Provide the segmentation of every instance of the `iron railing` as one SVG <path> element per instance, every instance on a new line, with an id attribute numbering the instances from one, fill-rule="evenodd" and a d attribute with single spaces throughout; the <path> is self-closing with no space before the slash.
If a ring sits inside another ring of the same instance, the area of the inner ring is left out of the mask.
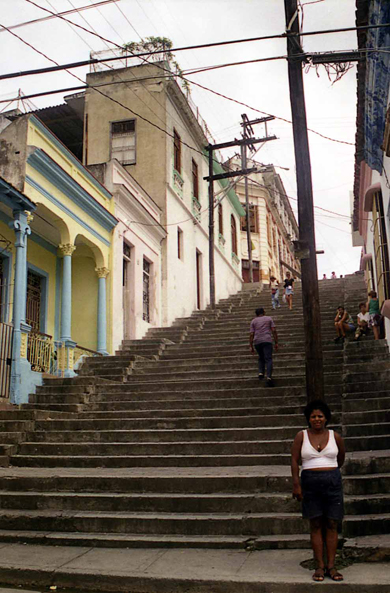
<path id="1" fill-rule="evenodd" d="M 0 323 L 0 397 L 9 398 L 10 379 L 12 355 L 13 329 L 12 324 Z"/>
<path id="2" fill-rule="evenodd" d="M 36 331 L 32 331 L 28 334 L 27 349 L 27 359 L 31 366 L 31 370 L 36 372 L 51 373 L 54 356 L 54 343 L 51 335 L 46 334 Z"/>

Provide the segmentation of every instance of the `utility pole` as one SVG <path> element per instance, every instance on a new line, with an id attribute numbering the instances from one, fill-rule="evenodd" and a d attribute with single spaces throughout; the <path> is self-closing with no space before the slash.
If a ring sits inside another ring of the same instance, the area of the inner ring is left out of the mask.
<path id="1" fill-rule="evenodd" d="M 203 179 L 209 182 L 209 189 L 208 193 L 209 199 L 209 270 L 210 292 L 210 303 L 211 309 L 215 309 L 215 277 L 214 254 L 214 191 L 213 182 L 216 180 L 225 179 L 233 177 L 244 176 L 257 171 L 256 167 L 248 169 L 242 169 L 238 171 L 231 171 L 224 173 L 214 174 L 213 169 L 214 161 L 213 152 L 220 149 L 237 146 L 252 145 L 276 139 L 276 135 L 258 139 L 248 138 L 244 138 L 241 140 L 236 140 L 219 144 L 205 146 L 208 153 L 209 175 Z"/>
<path id="2" fill-rule="evenodd" d="M 299 20 L 297 0 L 284 0 L 285 8 L 288 56 L 288 69 L 295 155 L 298 198 L 299 239 L 297 253 L 301 260 L 303 316 L 304 322 L 306 361 L 306 380 L 307 400 L 324 399 L 323 356 L 322 352 L 320 307 L 316 256 L 314 215 L 310 157 L 308 139 L 302 70 L 304 55 L 300 44 L 299 31 Z"/>
<path id="3" fill-rule="evenodd" d="M 215 310 L 215 277 L 214 254 L 214 188 L 213 165 L 213 149 L 211 145 L 209 145 L 208 150 L 209 176 L 209 186 L 208 190 L 209 202 L 209 271 L 210 293 L 210 300 L 211 308 Z"/>
<path id="4" fill-rule="evenodd" d="M 248 176 L 246 175 L 244 180 L 245 194 L 246 216 L 247 237 L 249 272 L 249 280 L 252 285 L 253 282 L 253 272 L 252 249 L 251 231 L 250 222 L 250 211 L 248 185 Z M 254 132 L 252 125 L 261 123 L 265 123 L 265 134 L 267 138 L 267 122 L 275 119 L 275 116 L 269 116 L 250 121 L 246 114 L 242 114 L 242 121 L 241 125 L 243 129 L 242 135 L 244 139 L 253 139 Z M 241 154 L 242 168 L 245 169 L 247 168 L 247 144 L 241 145 Z M 248 145 L 248 146 L 253 153 L 255 149 L 252 143 Z"/>

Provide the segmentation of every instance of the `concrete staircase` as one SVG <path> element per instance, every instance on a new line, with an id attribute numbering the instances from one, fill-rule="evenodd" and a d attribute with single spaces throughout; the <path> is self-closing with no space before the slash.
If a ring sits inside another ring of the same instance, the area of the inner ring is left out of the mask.
<path id="1" fill-rule="evenodd" d="M 263 306 L 271 313 L 269 293 L 242 292 L 218 304 L 216 311 L 206 310 L 175 322 L 171 328 L 152 329 L 144 340 L 124 343 L 117 356 L 88 359 L 76 379 L 48 379 L 24 408 L 23 414 L 40 411 L 32 426 L 24 425 L 22 442 L 12 453 L 9 467 L 0 471 L 0 542 L 118 547 L 176 547 L 258 549 L 309 548 L 308 527 L 301 519 L 299 505 L 292 500 L 289 464 L 291 443 L 295 433 L 304 426 L 302 412 L 305 402 L 304 343 L 300 288 L 298 284 L 294 298 L 294 310 L 290 312 L 285 305 L 274 313 L 281 349 L 275 357 L 275 387 L 269 390 L 257 378 L 257 358 L 250 354 L 248 345 L 249 323 L 256 307 Z M 356 316 L 358 303 L 366 297 L 365 286 L 361 275 L 320 283 L 322 326 L 327 400 L 334 413 L 333 425 L 344 434 L 349 453 L 344 473 L 346 513 L 342 534 L 351 548 L 362 550 L 365 537 L 390 533 L 390 396 L 388 390 L 390 362 L 386 345 L 370 336 L 357 343 L 335 344 L 333 321 L 337 306 L 344 303 Z"/>

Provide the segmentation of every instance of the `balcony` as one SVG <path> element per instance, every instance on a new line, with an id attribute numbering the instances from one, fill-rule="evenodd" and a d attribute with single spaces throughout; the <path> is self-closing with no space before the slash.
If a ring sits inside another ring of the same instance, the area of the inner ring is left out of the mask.
<path id="1" fill-rule="evenodd" d="M 222 234 L 220 232 L 218 235 L 218 244 L 219 248 L 223 253 L 225 250 L 225 246 L 226 240 Z"/>
<path id="2" fill-rule="evenodd" d="M 234 269 L 238 272 L 240 272 L 240 260 L 236 254 L 233 251 L 231 255 L 232 261 L 232 262 Z"/>
<path id="3" fill-rule="evenodd" d="M 192 198 L 192 213 L 195 219 L 193 224 L 200 223 L 201 221 L 201 205 L 198 199 L 194 196 Z"/>
<path id="4" fill-rule="evenodd" d="M 173 188 L 176 194 L 182 199 L 183 199 L 183 194 L 184 180 L 180 174 L 177 170 L 173 168 Z"/>

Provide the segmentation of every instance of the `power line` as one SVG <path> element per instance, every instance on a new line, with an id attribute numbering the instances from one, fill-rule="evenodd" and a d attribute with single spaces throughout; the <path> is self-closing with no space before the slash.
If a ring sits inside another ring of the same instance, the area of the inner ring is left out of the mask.
<path id="1" fill-rule="evenodd" d="M 280 195 L 289 199 L 297 202 L 299 200 L 298 199 L 287 194 L 279 191 L 280 190 L 273 189 L 266 185 L 260 183 L 252 178 L 249 178 L 250 183 L 257 185 L 269 191 L 274 191 Z M 335 215 L 339 217 L 346 218 L 350 221 L 350 216 L 339 213 L 314 205 L 314 208 L 318 209 L 331 214 Z"/>
<path id="2" fill-rule="evenodd" d="M 253 110 L 262 114 L 274 117 L 279 120 L 291 124 L 291 120 L 275 116 L 252 107 L 244 103 L 220 93 L 193 81 L 189 80 L 182 75 L 178 74 L 177 76 L 186 81 L 212 93 Z M 316 131 L 308 128 L 309 131 L 325 139 L 347 145 L 355 146 L 354 143 L 336 139 L 329 137 Z M 104 41 L 120 47 L 116 43 L 106 39 L 98 34 L 72 22 L 65 18 L 60 16 L 60 18 L 80 28 L 89 33 L 97 36 Z M 123 59 L 123 57 L 116 57 L 114 58 L 109 58 L 105 60 L 85 61 L 83 64 L 86 65 L 89 63 L 96 63 L 102 61 L 106 62 L 115 59 Z M 141 54 L 135 54 L 132 52 L 133 57 L 140 57 L 144 55 L 152 55 L 156 53 L 162 53 L 157 51 L 158 52 L 145 52 Z M 25 1 L 52 14 L 54 13 L 42 7 L 31 0 L 27 0 Z M 155 63 L 156 66 L 172 75 L 171 71 Z M 374 25 L 372 26 L 365 26 L 362 28 L 377 28 L 381 25 Z M 0 80 L 5 77 L 11 77 L 14 75 L 4 75 L 0 76 Z M 83 63 L 79 62 L 74 64 L 70 67 L 76 67 L 75 64 L 80 65 Z M 43 73 L 41 68 L 40 71 L 36 70 L 35 73 Z M 16 76 L 23 75 L 22 73 L 15 73 Z M 62 67 L 52 60 L 49 60 L 57 64 L 60 69 Z M 147 63 L 150 64 L 147 60 L 142 60 Z M 224 43 L 234 43 L 232 42 L 221 42 Z M 264 37 L 256 39 L 265 39 Z M 331 32 L 339 32 L 334 30 Z M 201 46 L 193 46 L 197 48 Z M 174 52 L 178 50 L 170 50 Z M 184 49 L 191 49 L 188 47 Z M 383 25 L 385 26 L 390 26 L 390 25 Z M 205 44 L 209 46 L 211 44 Z M 46 71 L 52 71 L 51 69 Z M 10 31 L 12 35 L 12 31 Z"/>
<path id="3" fill-rule="evenodd" d="M 73 7 L 73 9 L 65 11 L 60 13 L 37 19 L 35 19 L 10 26 L 9 29 L 12 30 L 32 24 L 36 24 L 42 22 L 55 18 L 55 16 L 62 15 L 60 16 L 76 13 L 103 5 L 110 4 L 114 2 L 118 2 L 120 0 L 102 0 L 94 4 L 91 3 L 90 5 L 79 7 L 80 8 Z M 1 34 L 5 29 L 0 29 Z"/>

